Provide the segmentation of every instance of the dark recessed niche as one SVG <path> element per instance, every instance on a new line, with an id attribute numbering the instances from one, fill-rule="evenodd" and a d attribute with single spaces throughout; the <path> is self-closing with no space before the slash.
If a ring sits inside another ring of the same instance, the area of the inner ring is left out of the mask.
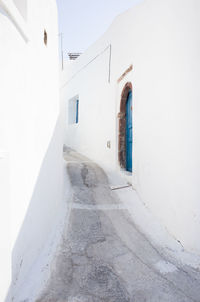
<path id="1" fill-rule="evenodd" d="M 47 47 L 47 33 L 45 29 L 44 32 L 44 43 Z"/>

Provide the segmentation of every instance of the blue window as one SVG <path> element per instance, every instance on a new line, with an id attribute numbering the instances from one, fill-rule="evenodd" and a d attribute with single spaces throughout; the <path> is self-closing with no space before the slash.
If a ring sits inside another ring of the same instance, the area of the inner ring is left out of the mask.
<path id="1" fill-rule="evenodd" d="M 77 94 L 75 97 L 71 98 L 68 102 L 68 124 L 70 125 L 74 124 L 78 124 L 79 122 L 79 97 Z"/>
<path id="2" fill-rule="evenodd" d="M 76 123 L 78 123 L 79 107 L 79 100 L 76 100 Z"/>

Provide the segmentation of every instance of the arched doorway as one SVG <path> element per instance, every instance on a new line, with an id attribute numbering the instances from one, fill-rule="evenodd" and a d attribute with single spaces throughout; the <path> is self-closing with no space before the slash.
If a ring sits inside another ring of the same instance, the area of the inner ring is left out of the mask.
<path id="1" fill-rule="evenodd" d="M 118 150 L 119 158 L 119 162 L 121 167 L 126 170 L 130 172 L 132 172 L 132 85 L 130 82 L 125 85 L 121 95 L 120 112 L 118 116 L 119 118 L 119 152 Z"/>

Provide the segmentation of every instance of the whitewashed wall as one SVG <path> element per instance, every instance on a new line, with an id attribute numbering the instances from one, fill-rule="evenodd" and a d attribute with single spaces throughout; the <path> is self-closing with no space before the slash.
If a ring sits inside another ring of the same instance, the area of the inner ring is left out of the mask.
<path id="1" fill-rule="evenodd" d="M 187 249 L 193 252 L 200 253 L 200 247 L 199 235 L 200 229 L 200 207 L 199 202 L 200 188 L 200 130 L 200 122 L 199 118 L 200 110 L 200 37 L 199 33 L 200 21 L 200 2 L 196 0 L 145 0 L 117 18 L 107 32 L 78 59 L 72 64 L 68 65 L 63 73 L 62 81 L 63 119 L 65 126 L 65 136 L 66 144 L 80 151 L 106 168 L 119 170 L 118 157 L 118 122 L 117 115 L 119 111 L 121 93 L 126 82 L 132 81 L 133 89 L 133 183 L 141 199 L 154 214 L 166 227 L 171 235 L 175 237 Z M 67 114 L 67 103 L 74 95 L 79 95 L 80 109 L 79 124 L 68 125 Z M 110 45 L 112 50 L 111 61 L 111 82 L 108 83 L 109 49 L 103 50 Z M 118 79 L 132 63 L 134 69 L 124 77 L 122 81 L 118 83 Z M 111 149 L 107 148 L 106 143 L 109 139 L 111 143 Z"/>
<path id="2" fill-rule="evenodd" d="M 12 252 L 12 277 L 13 281 L 10 293 L 10 297 L 14 296 L 22 283 L 27 277 L 28 272 L 44 246 L 63 200 L 63 186 L 62 137 L 61 126 L 59 120 L 59 95 L 58 72 L 58 53 L 57 46 L 58 42 L 57 15 L 56 0 L 31 0 L 23 1 L 1 0 L 0 5 L 0 81 L 1 92 L 0 103 L 1 108 L 0 113 L 0 197 L 1 201 L 0 210 L 0 219 L 1 223 L 0 232 L 1 241 L 0 260 L 5 265 L 1 265 L 0 294 L 0 301 L 4 301 L 10 280 L 11 250 Z M 46 30 L 48 37 L 48 45 L 43 44 L 44 30 Z"/>

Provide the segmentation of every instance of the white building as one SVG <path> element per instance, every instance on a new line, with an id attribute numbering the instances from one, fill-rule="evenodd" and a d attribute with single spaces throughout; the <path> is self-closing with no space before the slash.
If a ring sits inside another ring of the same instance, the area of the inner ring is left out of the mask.
<path id="1" fill-rule="evenodd" d="M 0 301 L 4 301 L 11 281 L 11 252 L 12 254 L 12 283 L 9 301 L 21 291 L 19 288 L 30 273 L 30 269 L 35 265 L 35 261 L 43 249 L 50 233 L 54 226 L 56 217 L 62 204 L 63 196 L 62 132 L 60 128 L 59 117 L 59 87 L 58 64 L 58 37 L 56 0 L 0 0 L 0 78 L 1 94 L 0 107 L 0 196 L 0 235 L 1 239 L 0 260 L 1 273 L 0 280 Z M 17 297 L 15 301 L 20 301 Z"/>
<path id="2" fill-rule="evenodd" d="M 134 7 L 116 18 L 112 25 L 104 35 L 72 64 L 67 65 L 62 78 L 62 110 L 65 129 L 65 143 L 69 146 L 82 153 L 97 162 L 107 170 L 119 171 L 125 177 L 130 179 L 141 200 L 162 223 L 171 235 L 183 245 L 186 250 L 199 254 L 200 250 L 199 234 L 200 230 L 199 182 L 200 178 L 200 152 L 199 133 L 200 123 L 199 119 L 200 109 L 200 41 L 199 30 L 200 2 L 196 0 L 144 0 Z M 126 149 L 127 144 L 126 117 L 126 100 L 132 91 L 132 127 L 132 153 L 132 173 L 125 171 L 131 168 L 127 163 L 130 159 Z"/>
<path id="3" fill-rule="evenodd" d="M 0 81 L 1 85 L 0 116 L 0 233 L 1 240 L 0 261 L 1 272 L 0 283 L 0 301 L 21 301 L 43 283 L 39 273 L 46 262 L 46 246 L 50 247 L 47 253 L 52 254 L 51 238 L 66 211 L 63 182 L 64 176 L 62 153 L 63 142 L 97 162 L 108 171 L 114 171 L 130 181 L 145 205 L 162 223 L 171 235 L 183 245 L 186 250 L 196 254 L 200 254 L 200 244 L 199 240 L 200 224 L 199 190 L 200 184 L 199 130 L 200 44 L 199 28 L 200 2 L 196 0 L 145 0 L 117 18 L 107 32 L 92 46 L 74 62 L 67 65 L 62 75 L 61 91 L 62 105 L 60 117 L 59 98 L 57 9 L 55 0 L 0 0 Z"/>

